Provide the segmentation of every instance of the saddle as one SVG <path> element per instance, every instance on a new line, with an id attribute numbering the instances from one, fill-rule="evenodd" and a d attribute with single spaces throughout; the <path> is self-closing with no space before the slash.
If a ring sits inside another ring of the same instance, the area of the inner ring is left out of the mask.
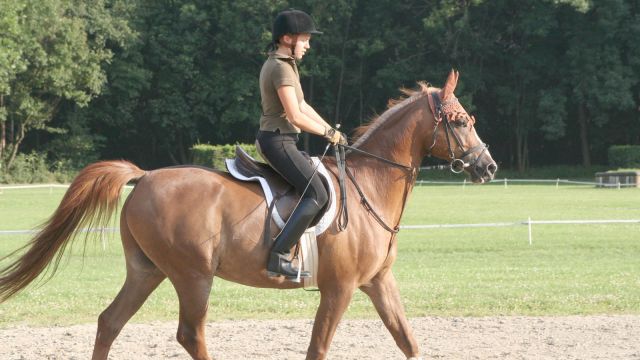
<path id="1" fill-rule="evenodd" d="M 298 195 L 292 185 L 287 182 L 282 176 L 269 165 L 254 159 L 239 146 L 236 146 L 236 157 L 232 159 L 226 159 L 225 163 L 228 171 L 235 178 L 244 181 L 258 181 L 261 185 L 266 199 L 267 205 L 272 211 L 272 220 L 281 230 L 293 211 L 299 199 Z M 315 234 L 318 235 L 325 231 L 332 223 L 336 213 L 335 189 L 326 169 L 318 158 L 308 158 L 311 164 L 318 167 L 317 173 L 320 177 L 329 195 L 329 201 L 310 225 L 315 227 Z"/>

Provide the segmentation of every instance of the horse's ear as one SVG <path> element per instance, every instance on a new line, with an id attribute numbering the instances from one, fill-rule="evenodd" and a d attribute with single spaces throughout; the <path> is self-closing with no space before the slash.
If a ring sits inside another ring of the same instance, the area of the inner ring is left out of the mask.
<path id="1" fill-rule="evenodd" d="M 459 75 L 459 72 L 456 71 L 452 69 L 448 76 L 448 77 L 442 90 L 442 98 L 443 100 L 447 100 L 451 95 L 453 95 L 455 88 L 456 87 Z"/>

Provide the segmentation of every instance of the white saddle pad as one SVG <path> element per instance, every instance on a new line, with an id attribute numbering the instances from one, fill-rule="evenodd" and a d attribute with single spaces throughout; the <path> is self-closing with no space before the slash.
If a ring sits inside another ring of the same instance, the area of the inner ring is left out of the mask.
<path id="1" fill-rule="evenodd" d="M 315 234 L 318 235 L 322 234 L 330 226 L 334 219 L 336 214 L 336 193 L 330 176 L 327 170 L 317 157 L 312 157 L 313 165 L 319 167 L 317 172 L 321 177 L 325 178 L 329 188 L 330 196 L 330 202 L 326 212 L 320 220 L 315 226 Z M 235 159 L 226 159 L 226 166 L 229 172 L 234 178 L 245 181 L 256 181 L 260 183 L 266 198 L 268 208 L 271 204 L 274 197 L 266 180 L 262 177 L 257 176 L 247 177 L 239 173 L 235 165 Z M 276 207 L 273 208 L 272 219 L 281 230 L 284 226 L 285 222 L 282 217 L 278 212 Z"/>

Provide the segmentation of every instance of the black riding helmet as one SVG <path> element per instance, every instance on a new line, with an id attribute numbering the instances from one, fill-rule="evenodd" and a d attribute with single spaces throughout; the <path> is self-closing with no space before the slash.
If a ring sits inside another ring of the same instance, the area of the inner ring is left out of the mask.
<path id="1" fill-rule="evenodd" d="M 303 11 L 291 9 L 280 12 L 277 16 L 273 24 L 272 35 L 272 43 L 275 47 L 280 37 L 286 34 L 300 34 L 304 33 L 317 34 L 323 34 L 315 28 L 315 24 L 311 16 Z"/>

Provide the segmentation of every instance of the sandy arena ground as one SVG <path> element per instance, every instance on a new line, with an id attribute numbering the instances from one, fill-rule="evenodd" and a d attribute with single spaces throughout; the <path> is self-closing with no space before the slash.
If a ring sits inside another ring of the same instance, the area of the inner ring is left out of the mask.
<path id="1" fill-rule="evenodd" d="M 413 318 L 411 322 L 425 359 L 640 359 L 640 316 L 571 316 L 557 317 Z M 207 325 L 207 344 L 214 359 L 304 359 L 312 328 L 312 320 L 262 321 L 245 320 L 213 322 Z M 31 359 L 89 359 L 91 354 L 96 324 L 46 328 L 20 327 L 0 329 L 0 360 Z M 404 359 L 380 320 L 343 320 L 338 329 L 329 353 L 329 359 Z M 128 324 L 114 344 L 109 359 L 191 359 L 175 340 L 176 322 L 169 323 Z"/>

